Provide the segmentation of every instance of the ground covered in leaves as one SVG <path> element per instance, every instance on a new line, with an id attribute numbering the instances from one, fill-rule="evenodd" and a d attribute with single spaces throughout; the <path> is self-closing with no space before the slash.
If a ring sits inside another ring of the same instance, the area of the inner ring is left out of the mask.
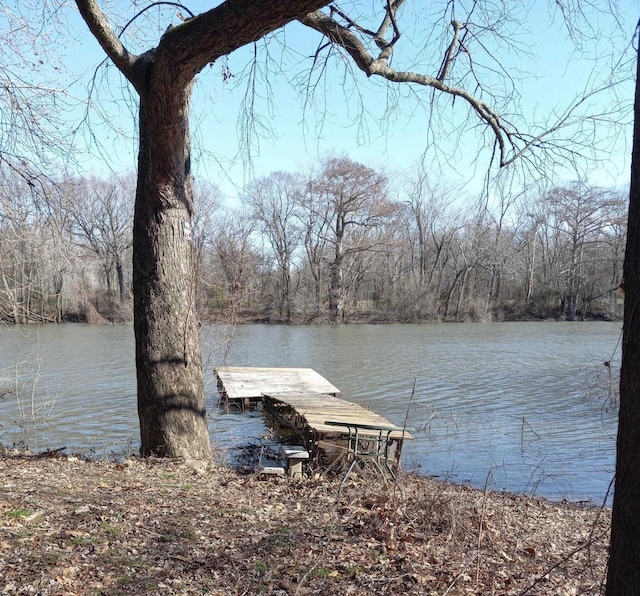
<path id="1" fill-rule="evenodd" d="M 352 477 L 336 500 L 339 479 L 314 477 L 296 481 L 281 477 L 244 476 L 211 462 L 176 462 L 131 459 L 122 463 L 85 461 L 70 457 L 52 458 L 0 451 L 0 594 L 72 595 L 77 594 L 272 594 L 281 596 L 299 594 L 500 594 L 599 594 L 604 580 L 610 514 L 609 510 L 476 490 L 411 475 L 402 476 L 399 485 L 386 486 L 377 476 Z"/>

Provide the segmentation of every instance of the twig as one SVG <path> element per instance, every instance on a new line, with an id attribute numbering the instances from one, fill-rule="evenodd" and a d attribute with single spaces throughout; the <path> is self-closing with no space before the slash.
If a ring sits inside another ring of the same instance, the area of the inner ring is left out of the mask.
<path id="1" fill-rule="evenodd" d="M 480 554 L 483 530 L 484 518 L 486 506 L 487 496 L 487 490 L 490 477 L 492 473 L 492 469 L 490 468 L 487 474 L 485 481 L 483 492 L 483 496 L 480 521 L 479 526 L 477 545 L 476 562 L 476 583 L 480 582 L 479 581 L 480 569 Z"/>
<path id="2" fill-rule="evenodd" d="M 604 537 L 609 532 L 609 528 L 607 528 L 598 536 L 589 540 L 580 546 L 576 548 L 544 572 L 531 584 L 524 589 L 518 596 L 523 596 L 527 594 L 537 585 L 544 580 L 546 576 L 566 562 L 579 552 L 591 546 Z"/>
<path id="3" fill-rule="evenodd" d="M 402 427 L 403 427 L 403 434 L 407 427 L 410 409 L 415 396 L 415 392 L 417 379 L 418 378 L 414 377 L 411 394 L 405 411 L 405 416 Z"/>
<path id="4" fill-rule="evenodd" d="M 477 554 L 472 557 L 472 558 L 466 566 L 456 575 L 447 588 L 443 593 L 442 596 L 446 596 L 453 588 L 457 582 L 465 573 L 468 568 L 472 565 L 473 561 L 477 558 Z"/>
<path id="5" fill-rule="evenodd" d="M 45 451 L 36 455 L 36 458 L 46 458 L 51 457 L 57 454 L 61 453 L 67 449 L 67 448 L 68 447 L 65 446 L 54 449 L 48 449 Z"/>
<path id="6" fill-rule="evenodd" d="M 295 592 L 295 596 L 299 594 L 302 587 L 313 570 L 315 570 L 325 557 L 327 550 L 331 543 L 331 539 L 338 526 L 339 522 L 336 511 L 333 511 L 329 533 L 327 537 L 326 536 L 325 546 L 313 565 L 308 569 L 300 579 Z"/>

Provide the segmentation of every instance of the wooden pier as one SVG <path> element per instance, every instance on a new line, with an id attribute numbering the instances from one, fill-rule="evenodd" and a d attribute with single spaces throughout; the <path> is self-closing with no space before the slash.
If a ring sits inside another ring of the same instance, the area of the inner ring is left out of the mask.
<path id="1" fill-rule="evenodd" d="M 404 428 L 396 426 L 385 418 L 359 405 L 328 394 L 293 392 L 265 394 L 263 400 L 265 407 L 284 424 L 296 431 L 311 454 L 311 459 L 315 460 L 319 453 L 321 445 L 326 442 L 346 443 L 346 457 L 365 453 L 384 459 L 385 465 L 397 468 L 399 464 L 404 440 L 410 440 L 414 437 Z M 366 448 L 362 449 L 362 442 L 367 443 Z"/>
<path id="2" fill-rule="evenodd" d="M 326 394 L 291 391 L 283 393 L 265 393 L 263 400 L 266 407 L 271 411 L 276 413 L 278 418 L 302 435 L 315 434 L 319 436 L 348 434 L 348 429 L 341 430 L 335 423 L 353 424 L 355 426 L 370 427 L 398 428 L 385 418 L 359 405 L 331 395 Z M 391 439 L 400 439 L 413 438 L 410 434 L 401 430 L 395 430 L 391 432 Z M 371 430 L 368 435 L 377 434 Z"/>
<path id="3" fill-rule="evenodd" d="M 380 462 L 393 475 L 392 468 L 398 468 L 404 440 L 414 439 L 405 428 L 396 426 L 385 418 L 368 409 L 339 397 L 340 391 L 320 375 L 311 369 L 232 367 L 220 367 L 215 370 L 222 399 L 228 403 L 246 404 L 259 401 L 282 423 L 295 431 L 311 455 L 311 460 L 316 460 L 322 443 L 329 442 L 342 444 L 343 455 L 351 462 L 367 457 L 372 459 L 381 471 Z"/>
<path id="4" fill-rule="evenodd" d="M 309 368 L 272 368 L 250 367 L 226 367 L 215 367 L 218 387 L 222 401 L 228 404 L 236 403 L 245 406 L 253 402 L 262 401 L 264 393 L 277 393 L 293 391 L 326 394 L 339 397 L 340 391 L 315 371 Z"/>

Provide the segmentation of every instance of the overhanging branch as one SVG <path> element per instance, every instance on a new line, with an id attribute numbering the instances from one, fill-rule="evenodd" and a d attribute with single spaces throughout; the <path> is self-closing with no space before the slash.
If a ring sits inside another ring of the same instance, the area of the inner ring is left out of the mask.
<path id="1" fill-rule="evenodd" d="M 75 0 L 80 13 L 90 30 L 105 52 L 127 79 L 135 86 L 134 66 L 138 57 L 127 50 L 118 37 L 109 23 L 107 18 L 96 0 Z"/>
<path id="2" fill-rule="evenodd" d="M 452 33 L 450 41 L 445 45 L 441 64 L 435 76 L 419 72 L 393 68 L 390 61 L 401 34 L 396 18 L 396 12 L 405 0 L 386 0 L 380 28 L 363 27 L 332 5 L 329 13 L 316 10 L 299 19 L 301 23 L 321 33 L 331 45 L 345 52 L 354 64 L 369 77 L 377 76 L 394 83 L 407 83 L 430 88 L 437 92 L 462 99 L 488 128 L 495 140 L 494 153 L 491 161 L 503 167 L 519 160 L 536 160 L 531 150 L 543 148 L 550 154 L 558 154 L 559 146 L 553 139 L 561 130 L 590 121 L 595 122 L 612 117 L 606 109 L 599 114 L 581 115 L 580 110 L 596 95 L 616 85 L 619 81 L 605 83 L 598 88 L 587 91 L 543 129 L 538 128 L 535 132 L 519 130 L 517 125 L 490 105 L 477 94 L 485 88 L 475 70 L 473 61 L 469 65 L 469 72 L 478 85 L 474 91 L 461 83 L 453 84 L 451 75 L 456 59 L 463 52 L 470 53 L 464 39 L 472 33 L 470 20 L 459 21 L 454 18 L 450 22 Z M 565 161 L 577 156 L 576 146 L 581 142 L 575 138 L 562 146 L 561 152 Z M 482 46 L 486 54 L 492 53 Z M 318 52 L 327 47 L 323 45 Z"/>
<path id="3" fill-rule="evenodd" d="M 517 150 L 516 145 L 512 141 L 512 137 L 515 133 L 507 128 L 501 121 L 500 115 L 484 102 L 465 89 L 447 84 L 443 80 L 424 74 L 408 71 L 398 71 L 389 66 L 393 45 L 388 43 L 378 57 L 374 58 L 359 38 L 349 29 L 340 24 L 336 20 L 320 11 L 316 11 L 306 15 L 300 19 L 301 23 L 316 30 L 324 35 L 334 44 L 345 50 L 357 65 L 368 77 L 379 76 L 392 82 L 401 83 L 410 83 L 433 88 L 442 92 L 465 100 L 485 123 L 493 130 L 499 147 L 500 161 L 500 167 L 508 163 L 508 149 Z"/>

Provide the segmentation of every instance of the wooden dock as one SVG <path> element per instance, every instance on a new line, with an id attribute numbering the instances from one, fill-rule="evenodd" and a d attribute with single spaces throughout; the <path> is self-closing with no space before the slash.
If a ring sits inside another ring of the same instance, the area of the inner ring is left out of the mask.
<path id="1" fill-rule="evenodd" d="M 266 407 L 302 435 L 315 434 L 319 436 L 332 435 L 348 435 L 348 427 L 341 428 L 327 422 L 351 423 L 355 426 L 366 427 L 398 428 L 388 420 L 372 411 L 352 402 L 331 395 L 325 394 L 292 391 L 283 393 L 265 393 L 264 402 Z M 414 439 L 408 432 L 400 430 L 393 430 L 390 435 L 390 439 Z M 374 435 L 378 433 L 376 429 L 368 431 L 364 430 L 360 434 L 367 435 Z"/>
<path id="2" fill-rule="evenodd" d="M 341 398 L 339 390 L 316 372 L 311 369 L 232 367 L 220 367 L 215 370 L 222 399 L 228 403 L 239 402 L 244 405 L 261 400 L 265 407 L 283 424 L 294 430 L 310 453 L 312 461 L 317 457 L 321 442 L 346 442 L 346 453 L 352 459 L 363 454 L 362 444 L 367 444 L 367 452 L 370 456 L 371 445 L 375 445 L 375 458 L 384 460 L 385 466 L 398 467 L 404 440 L 410 440 L 414 437 L 404 428 L 396 426 L 387 419 L 364 407 Z"/>
<path id="3" fill-rule="evenodd" d="M 325 394 L 340 396 L 340 391 L 314 370 L 309 368 L 272 368 L 250 367 L 232 367 L 224 366 L 215 368 L 218 387 L 222 401 L 228 403 L 238 403 L 242 405 L 260 401 L 265 393 L 280 393 L 294 391 Z"/>

